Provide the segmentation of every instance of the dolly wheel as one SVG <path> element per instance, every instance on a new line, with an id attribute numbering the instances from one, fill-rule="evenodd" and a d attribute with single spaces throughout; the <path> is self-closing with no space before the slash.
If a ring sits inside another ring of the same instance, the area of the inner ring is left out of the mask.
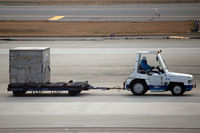
<path id="1" fill-rule="evenodd" d="M 80 94 L 81 92 L 81 90 L 75 90 L 77 91 L 71 90 L 69 90 L 68 93 L 70 96 L 75 96 Z"/>
<path id="2" fill-rule="evenodd" d="M 25 91 L 13 91 L 13 95 L 16 96 L 21 96 L 25 94 L 27 92 Z"/>

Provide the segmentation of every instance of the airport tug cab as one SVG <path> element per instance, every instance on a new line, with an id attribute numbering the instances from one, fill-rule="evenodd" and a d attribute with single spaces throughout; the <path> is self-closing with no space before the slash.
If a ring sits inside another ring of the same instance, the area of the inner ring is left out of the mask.
<path id="1" fill-rule="evenodd" d="M 192 80 L 193 80 L 193 76 L 192 75 L 179 73 L 169 72 L 164 60 L 161 55 L 162 50 L 157 50 L 159 51 L 139 51 L 136 56 L 136 62 L 134 71 L 130 76 L 127 81 L 124 82 L 124 89 L 131 91 L 134 95 L 143 95 L 149 90 L 152 92 L 158 92 L 171 91 L 172 95 L 174 95 L 178 96 L 183 95 L 185 91 L 191 91 L 193 87 L 196 87 L 196 85 L 193 85 Z M 153 60 L 155 59 L 155 61 L 159 65 L 152 67 L 152 71 L 147 71 L 142 68 L 141 65 L 141 61 L 144 56 L 149 56 L 147 55 L 151 55 Z"/>

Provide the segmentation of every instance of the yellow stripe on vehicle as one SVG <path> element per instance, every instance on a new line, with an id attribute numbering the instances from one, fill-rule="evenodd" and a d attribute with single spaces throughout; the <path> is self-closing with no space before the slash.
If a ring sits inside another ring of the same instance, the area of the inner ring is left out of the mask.
<path id="1" fill-rule="evenodd" d="M 51 21 L 56 20 L 62 19 L 62 18 L 66 16 L 54 16 L 54 17 L 47 19 Z"/>

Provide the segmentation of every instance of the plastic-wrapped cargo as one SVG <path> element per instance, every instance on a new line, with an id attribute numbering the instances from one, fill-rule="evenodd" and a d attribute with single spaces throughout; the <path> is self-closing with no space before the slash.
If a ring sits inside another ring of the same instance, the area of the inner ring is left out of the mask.
<path id="1" fill-rule="evenodd" d="M 37 83 L 35 84 L 42 83 L 49 83 L 50 81 L 50 48 L 46 47 L 16 47 L 18 48 L 10 49 L 9 54 L 9 68 L 10 80 L 10 84 L 21 83 Z"/>

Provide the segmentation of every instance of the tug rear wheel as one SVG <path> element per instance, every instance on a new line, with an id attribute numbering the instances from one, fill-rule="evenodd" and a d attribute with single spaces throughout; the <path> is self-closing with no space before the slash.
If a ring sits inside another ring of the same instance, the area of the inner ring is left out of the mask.
<path id="1" fill-rule="evenodd" d="M 75 96 L 80 94 L 81 92 L 81 90 L 75 90 L 77 91 L 73 90 L 69 90 L 68 93 L 70 96 Z"/>
<path id="2" fill-rule="evenodd" d="M 131 87 L 131 92 L 135 95 L 143 95 L 147 92 L 148 88 L 145 82 L 146 81 L 141 80 L 137 80 L 133 82 L 130 87 Z"/>

